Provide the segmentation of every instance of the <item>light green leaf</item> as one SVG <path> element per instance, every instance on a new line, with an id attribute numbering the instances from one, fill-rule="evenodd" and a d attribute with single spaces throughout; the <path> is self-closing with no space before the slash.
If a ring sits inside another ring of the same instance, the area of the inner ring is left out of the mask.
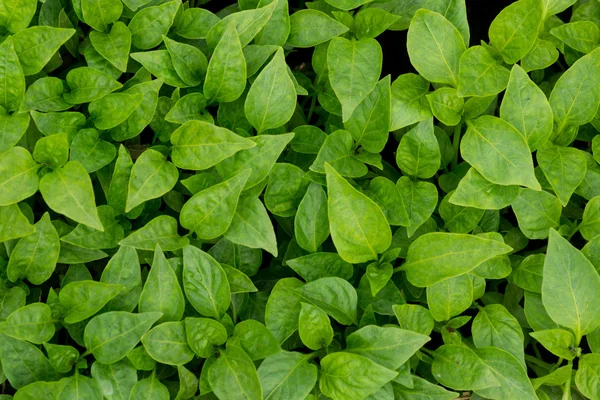
<path id="1" fill-rule="evenodd" d="M 410 245 L 403 269 L 406 271 L 408 280 L 417 287 L 426 287 L 450 278 L 462 275 L 474 269 L 484 262 L 496 256 L 509 253 L 513 248 L 494 240 L 472 235 L 438 232 L 424 234 L 418 238 Z"/>
<path id="2" fill-rule="evenodd" d="M 137 249 L 144 250 L 154 251 L 157 244 L 165 251 L 172 251 L 180 249 L 189 243 L 188 237 L 180 237 L 177 232 L 178 226 L 177 221 L 172 217 L 167 215 L 163 215 L 155 218 L 138 230 L 133 232 L 119 243 L 122 246 L 129 246 Z"/>
<path id="3" fill-rule="evenodd" d="M 341 400 L 351 398 L 365 398 L 374 393 L 387 383 L 396 377 L 398 373 L 388 369 L 362 356 L 345 352 L 337 352 L 326 355 L 321 361 L 321 373 L 319 381 L 319 387 L 322 393 L 335 400 Z"/>
<path id="4" fill-rule="evenodd" d="M 62 96 L 68 103 L 75 104 L 79 104 L 86 103 L 101 99 L 108 94 L 122 87 L 122 84 L 111 78 L 112 77 L 100 71 L 90 67 L 81 67 L 73 69 L 66 75 L 66 80 L 70 90 Z"/>
<path id="5" fill-rule="evenodd" d="M 340 256 L 347 262 L 358 263 L 377 259 L 377 255 L 385 251 L 391 243 L 391 230 L 385 216 L 377 204 L 366 196 L 355 189 L 339 174 L 329 164 L 325 164 L 328 190 L 328 208 L 331 236 Z"/>
<path id="6" fill-rule="evenodd" d="M 553 126 L 553 120 L 552 109 L 545 95 L 542 91 L 529 77 L 523 68 L 515 64 L 511 71 L 507 89 L 502 101 L 500 109 L 500 117 L 515 127 L 527 140 L 530 150 L 534 151 L 542 146 L 551 135 Z"/>
<path id="7" fill-rule="evenodd" d="M 484 210 L 499 210 L 509 206 L 517 198 L 519 191 L 518 186 L 503 186 L 494 184 L 486 180 L 476 169 L 470 168 L 467 173 L 460 181 L 457 188 L 449 199 L 450 203 L 465 207 L 472 207 Z"/>
<path id="8" fill-rule="evenodd" d="M 582 151 L 577 149 L 568 147 L 556 146 L 548 142 L 537 150 L 536 157 L 539 165 L 544 174 L 563 206 L 567 206 L 572 195 L 584 179 L 587 171 L 587 166 L 585 157 Z"/>
<path id="9" fill-rule="evenodd" d="M 232 346 L 220 352 L 220 357 L 213 363 L 208 372 L 208 379 L 211 387 L 217 397 L 235 400 L 261 400 L 263 395 L 261 386 L 256 369 L 252 361 L 244 351 L 240 347 Z"/>
<path id="10" fill-rule="evenodd" d="M 575 21 L 577 22 L 566 23 L 551 29 L 550 34 L 562 41 L 568 46 L 579 52 L 588 53 L 594 50 L 598 45 L 600 37 L 600 30 L 594 22 L 590 21 Z"/>
<path id="11" fill-rule="evenodd" d="M 9 36 L 0 46 L 0 66 L 3 71 L 2 76 L 0 76 L 0 82 L 3 88 L 0 92 L 0 106 L 9 111 L 14 111 L 19 109 L 25 93 L 25 79 L 23 70 L 15 48 L 13 39 Z"/>
<path id="12" fill-rule="evenodd" d="M 532 157 L 526 141 L 516 129 L 506 122 L 493 116 L 483 116 L 473 121 L 467 121 L 468 129 L 460 145 L 461 155 L 471 165 L 487 180 L 498 185 L 523 185 L 535 190 L 540 190 L 540 186 L 534 174 Z"/>
<path id="13" fill-rule="evenodd" d="M 321 11 L 309 9 L 304 9 L 296 12 L 290 16 L 291 30 L 286 43 L 294 47 L 305 48 L 312 47 L 341 35 L 348 31 L 347 27 Z"/>
<path id="14" fill-rule="evenodd" d="M 207 318 L 185 318 L 185 327 L 188 344 L 197 355 L 202 358 L 208 358 L 216 352 L 216 347 L 222 345 L 227 341 L 228 335 L 226 329 L 220 322 Z"/>
<path id="15" fill-rule="evenodd" d="M 171 135 L 171 143 L 173 144 L 172 157 L 173 163 L 178 167 L 183 169 L 200 170 L 205 170 L 219 163 L 225 159 L 230 157 L 239 151 L 251 149 L 257 145 L 258 139 L 254 141 L 248 138 L 244 138 L 234 133 L 228 129 L 216 126 L 203 121 L 188 121 L 174 131 Z"/>
<path id="16" fill-rule="evenodd" d="M 167 34 L 174 20 L 176 14 L 181 4 L 180 0 L 174 0 L 160 5 L 144 8 L 135 14 L 129 23 L 128 27 L 132 36 L 132 42 L 135 47 L 143 50 L 147 50 L 157 46 L 162 42 L 162 36 Z"/>
<path id="17" fill-rule="evenodd" d="M 310 170 L 321 174 L 325 174 L 325 164 L 328 163 L 339 173 L 343 176 L 352 177 L 360 177 L 365 175 L 368 171 L 366 165 L 354 157 L 354 141 L 351 134 L 347 131 L 343 130 L 337 130 L 328 135 L 320 149 L 316 158 L 310 168 Z"/>
<path id="18" fill-rule="evenodd" d="M 580 341 L 582 336 L 595 330 L 600 324 L 600 276 L 588 259 L 557 232 L 551 228 L 547 254 L 544 265 L 542 288 L 542 300 L 545 308 L 552 320 L 560 325 L 571 329 L 575 333 L 576 343 Z"/>
<path id="19" fill-rule="evenodd" d="M 391 123 L 390 130 L 396 130 L 412 124 L 418 122 L 422 121 L 432 116 L 430 106 L 426 96 L 429 92 L 430 83 L 420 76 L 412 73 L 408 73 L 399 76 L 391 85 Z"/>
<path id="20" fill-rule="evenodd" d="M 45 202 L 51 209 L 72 219 L 78 222 L 89 226 L 99 231 L 103 231 L 103 227 L 96 210 L 95 198 L 90 177 L 84 167 L 78 161 L 70 161 L 62 167 L 44 175 L 40 182 L 40 191 Z"/>
<path id="21" fill-rule="evenodd" d="M 213 257 L 193 246 L 189 245 L 183 248 L 183 284 L 186 296 L 193 307 L 202 315 L 215 318 L 220 320 L 229 307 L 230 301 L 230 289 L 226 274 L 218 263 Z"/>
<path id="22" fill-rule="evenodd" d="M 32 303 L 18 309 L 9 315 L 5 321 L 0 324 L 0 332 L 19 340 L 26 340 L 35 344 L 41 344 L 47 342 L 53 337 L 55 330 L 54 323 L 56 322 L 53 317 L 51 308 L 47 305 L 43 303 Z"/>
<path id="23" fill-rule="evenodd" d="M 465 49 L 465 45 L 462 36 L 452 23 L 441 14 L 421 8 L 415 13 L 410 25 L 407 40 L 407 48 L 411 63 L 424 78 L 432 82 L 449 84 L 456 87 L 458 83 L 459 67 L 459 61 Z"/>
<path id="24" fill-rule="evenodd" d="M 283 351 L 279 353 L 266 358 L 260 365 L 257 372 L 263 391 L 264 398 L 271 400 L 304 400 L 312 390 L 317 380 L 317 367 L 313 364 L 309 363 L 307 355 L 300 353 Z"/>
<path id="25" fill-rule="evenodd" d="M 171 162 L 167 161 L 165 156 L 156 150 L 146 149 L 136 161 L 132 168 L 129 181 L 126 211 L 131 211 L 132 209 L 148 200 L 162 196 L 171 190 L 177 181 L 179 175 L 179 171 Z"/>
<path id="26" fill-rule="evenodd" d="M 284 56 L 283 49 L 280 48 L 266 67 L 261 71 L 249 90 L 245 103 L 245 113 L 246 117 L 259 134 L 268 129 L 272 129 L 280 127 L 289 121 L 296 107 L 296 92 L 293 81 L 288 74 Z"/>
<path id="27" fill-rule="evenodd" d="M 441 157 L 439 145 L 434 133 L 432 117 L 421 122 L 401 138 L 396 155 L 396 162 L 400 169 L 408 175 L 419 177 L 425 179 L 432 177 L 440 167 Z"/>
<path id="28" fill-rule="evenodd" d="M 365 39 L 358 41 L 352 41 L 337 36 L 331 41 L 327 51 L 327 65 L 329 69 L 329 82 L 342 106 L 343 121 L 347 121 L 352 115 L 357 106 L 362 102 L 375 87 L 381 74 L 382 56 L 382 51 L 378 42 L 373 39 Z"/>
<path id="29" fill-rule="evenodd" d="M 426 222 L 432 214 L 436 207 L 438 200 L 438 194 L 436 186 L 429 182 L 421 181 L 412 181 L 407 177 L 402 177 L 397 181 L 396 185 L 403 199 L 410 224 L 407 228 L 408 237 L 410 237 L 416 232 L 418 228 Z"/>
<path id="30" fill-rule="evenodd" d="M 544 239 L 548 237 L 550 228 L 557 228 L 560 224 L 560 219 L 562 208 L 560 200 L 551 194 L 545 191 L 536 191 L 529 189 L 524 189 L 520 188 L 518 197 L 513 202 L 511 206 L 517 218 L 519 228 L 527 238 L 534 239 Z"/>
<path id="31" fill-rule="evenodd" d="M 0 7 L 0 24 L 10 32 L 15 33 L 25 29 L 28 27 L 36 12 L 37 4 L 37 0 L 28 0 L 24 1 L 16 0 L 7 0 L 2 3 Z"/>
<path id="32" fill-rule="evenodd" d="M 505 89 L 509 81 L 509 71 L 490 55 L 487 49 L 481 46 L 473 46 L 464 52 L 460 59 L 459 70 L 458 95 L 462 97 L 472 96 L 483 97 L 497 94 Z"/>
<path id="33" fill-rule="evenodd" d="M 59 254 L 60 244 L 58 235 L 50 220 L 49 214 L 45 213 L 39 221 L 34 226 L 35 232 L 21 239 L 16 245 L 11 253 L 6 272 L 9 279 L 14 282 L 19 279 L 26 278 L 31 283 L 37 285 L 41 284 L 50 278 L 55 269 Z"/>
<path id="34" fill-rule="evenodd" d="M 498 50 L 507 64 L 514 64 L 525 56 L 533 46 L 544 19 L 544 8 L 541 0 L 521 0 L 510 5 L 502 10 L 491 23 L 489 30 L 490 44 Z"/>
<path id="35" fill-rule="evenodd" d="M 188 344 L 185 331 L 185 326 L 183 321 L 178 322 L 164 322 L 156 326 L 146 333 L 141 339 L 145 349 L 151 357 L 162 364 L 173 365 L 185 365 L 193 359 L 194 354 Z"/>
<path id="36" fill-rule="evenodd" d="M 94 355 L 97 361 L 106 364 L 111 364 L 123 359 L 139 342 L 141 338 L 156 321 L 161 317 L 161 313 L 153 312 L 143 313 L 145 312 L 134 313 L 119 311 L 111 311 L 92 318 L 85 328 L 84 337 L 84 341 L 88 352 Z"/>
<path id="37" fill-rule="evenodd" d="M 237 29 L 234 22 L 230 22 L 226 27 L 220 40 L 216 46 L 207 68 L 206 79 L 204 83 L 204 94 L 208 99 L 223 102 L 232 102 L 241 96 L 246 86 L 246 63 Z"/>
<path id="38" fill-rule="evenodd" d="M 34 26 L 19 32 L 12 36 L 12 39 L 15 51 L 18 57 L 25 76 L 34 75 L 41 71 L 51 59 L 61 46 L 75 34 L 75 29 L 56 28 L 47 26 Z"/>
<path id="39" fill-rule="evenodd" d="M 122 291 L 125 287 L 121 285 L 108 284 L 87 280 L 82 280 L 69 283 L 60 290 L 59 297 L 60 302 L 65 311 L 65 316 L 64 321 L 69 324 L 73 324 L 84 320 L 92 316 L 102 309 L 104 305 Z"/>
<path id="40" fill-rule="evenodd" d="M 38 188 L 39 178 L 37 173 L 41 166 L 33 160 L 32 155 L 24 147 L 14 147 L 0 156 L 0 206 L 5 206 L 17 203 L 31 196 L 36 193 Z"/>
<path id="41" fill-rule="evenodd" d="M 118 21 L 113 24 L 109 33 L 91 31 L 89 35 L 90 41 L 98 53 L 107 60 L 115 67 L 121 71 L 126 73 L 132 39 L 130 29 L 122 22 Z"/>
<path id="42" fill-rule="evenodd" d="M 123 4 L 121 0 L 80 0 L 81 10 L 85 23 L 98 31 L 102 32 L 106 31 L 109 25 L 115 22 L 120 18 L 123 11 Z"/>
<path id="43" fill-rule="evenodd" d="M 161 245 L 157 245 L 154 252 L 154 256 L 151 269 L 145 282 L 139 300 L 138 308 L 140 312 L 158 312 L 163 314 L 159 321 L 161 323 L 167 321 L 179 321 L 183 316 L 185 305 L 185 301 L 182 290 L 175 273 L 169 264 L 160 246 Z"/>
<path id="44" fill-rule="evenodd" d="M 276 256 L 278 252 L 276 238 L 273 226 L 268 214 L 261 200 L 256 197 L 248 195 L 240 198 L 234 217 L 228 230 L 224 236 L 229 240 L 234 243 L 252 248 L 258 248 L 263 249 Z"/>

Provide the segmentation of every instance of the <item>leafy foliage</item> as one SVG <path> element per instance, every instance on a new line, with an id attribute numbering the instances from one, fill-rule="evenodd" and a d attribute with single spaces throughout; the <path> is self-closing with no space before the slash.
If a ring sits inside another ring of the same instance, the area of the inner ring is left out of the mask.
<path id="1" fill-rule="evenodd" d="M 600 2 L 593 0 L 516 0 L 493 16 L 484 42 L 472 38 L 464 0 L 240 0 L 229 5 L 219 0 L 1 0 L 0 11 L 0 399 L 144 399 L 303 400 L 600 399 Z M 389 50 L 387 36 L 406 30 L 406 44 L 396 40 Z M 399 67 L 396 53 L 409 56 Z"/>

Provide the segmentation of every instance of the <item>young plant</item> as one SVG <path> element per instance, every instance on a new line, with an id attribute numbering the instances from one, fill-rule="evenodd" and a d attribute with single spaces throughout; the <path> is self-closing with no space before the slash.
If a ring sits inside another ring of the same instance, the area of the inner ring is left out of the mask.
<path id="1" fill-rule="evenodd" d="M 259 400 L 350 399 L 600 399 L 600 48 L 600 1 L 517 0 L 491 17 L 483 33 L 467 20 L 466 0 L 240 0 L 236 3 L 202 0 L 2 0 L 0 8 L 0 399 L 67 399 L 156 400 L 206 398 Z M 487 18 L 474 12 L 470 20 Z"/>

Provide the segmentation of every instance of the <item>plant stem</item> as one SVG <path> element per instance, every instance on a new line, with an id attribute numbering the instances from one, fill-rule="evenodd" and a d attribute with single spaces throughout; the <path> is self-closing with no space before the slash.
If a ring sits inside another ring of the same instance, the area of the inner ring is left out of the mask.
<path id="1" fill-rule="evenodd" d="M 316 107 L 317 95 L 315 94 L 312 98 L 310 108 L 308 113 L 306 122 L 309 124 L 313 115 L 315 107 Z"/>
<path id="2" fill-rule="evenodd" d="M 462 125 L 462 121 L 455 126 L 453 135 L 453 139 L 454 157 L 452 161 L 451 168 L 453 171 L 457 166 L 458 162 L 459 148 L 461 133 Z"/>
<path id="3" fill-rule="evenodd" d="M 571 400 L 571 389 L 570 391 L 571 384 L 572 374 L 569 374 L 569 376 L 567 380 L 564 385 L 563 392 L 562 400 Z M 568 365 L 572 367 L 572 360 L 568 361 Z"/>

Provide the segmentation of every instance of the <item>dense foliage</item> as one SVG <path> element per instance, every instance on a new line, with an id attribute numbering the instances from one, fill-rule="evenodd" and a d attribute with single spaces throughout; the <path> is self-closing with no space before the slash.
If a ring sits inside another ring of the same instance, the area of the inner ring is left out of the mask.
<path id="1" fill-rule="evenodd" d="M 223 400 L 333 400 L 600 399 L 600 47 L 600 2 L 595 0 L 519 0 L 500 10 L 487 30 L 490 42 L 472 43 L 464 0 L 242 0 L 228 7 L 217 0 L 0 0 L 0 366 L 1 400 L 58 399 L 115 400 L 217 398 Z M 414 72 L 382 76 L 382 65 L 405 51 Z M 392 53 L 382 51 L 381 40 L 387 33 L 407 31 Z"/>

